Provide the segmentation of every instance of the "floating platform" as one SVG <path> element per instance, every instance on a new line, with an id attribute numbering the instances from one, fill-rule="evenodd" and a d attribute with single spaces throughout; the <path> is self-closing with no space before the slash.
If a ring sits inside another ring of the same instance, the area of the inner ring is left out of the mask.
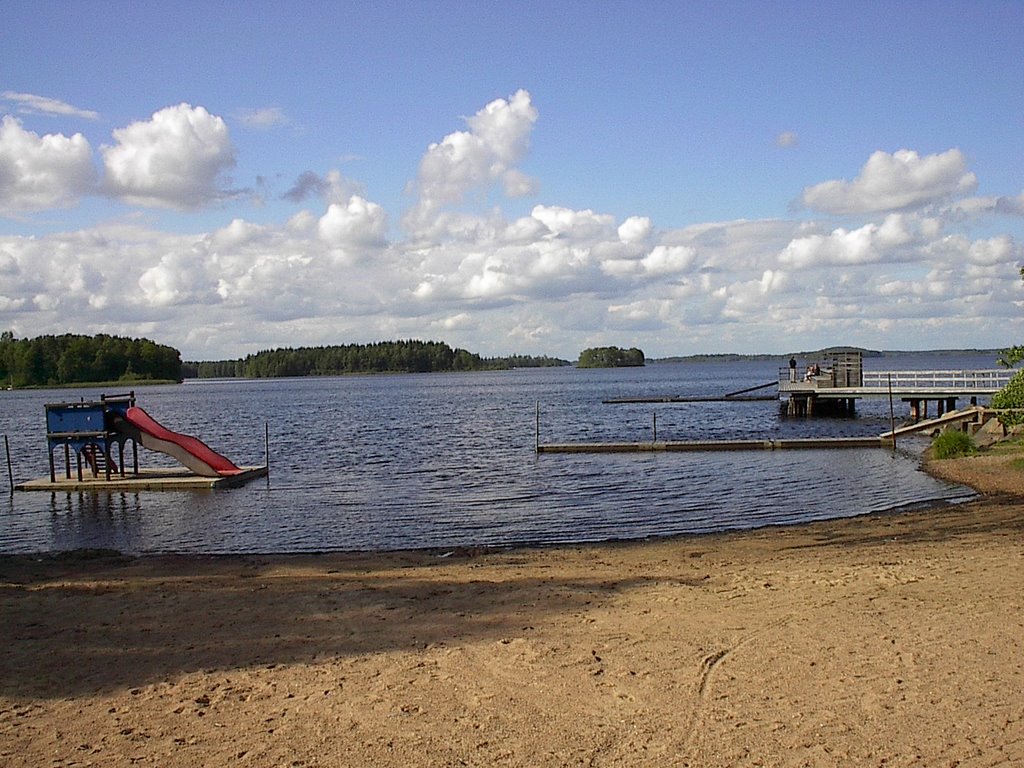
<path id="1" fill-rule="evenodd" d="M 17 484 L 14 490 L 23 491 L 91 491 L 95 492 L 114 491 L 170 491 L 222 489 L 242 486 L 251 480 L 268 474 L 268 466 L 241 467 L 242 473 L 218 477 L 207 477 L 198 475 L 185 468 L 162 468 L 140 469 L 138 474 L 127 473 L 123 476 L 112 474 L 108 481 L 103 474 L 95 476 L 83 472 L 83 478 L 59 476 L 52 483 L 49 476 Z"/>
<path id="2" fill-rule="evenodd" d="M 891 437 L 864 437 L 860 438 L 830 438 L 692 441 L 670 441 L 622 443 L 616 442 L 586 443 L 538 444 L 536 448 L 537 453 L 616 453 L 671 452 L 734 451 L 810 449 L 891 448 L 893 444 Z"/>

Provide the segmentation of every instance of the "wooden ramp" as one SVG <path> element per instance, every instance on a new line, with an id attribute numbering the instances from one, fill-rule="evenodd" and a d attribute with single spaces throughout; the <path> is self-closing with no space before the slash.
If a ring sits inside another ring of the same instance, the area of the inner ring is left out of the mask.
<path id="1" fill-rule="evenodd" d="M 48 476 L 15 485 L 15 491 L 91 491 L 95 492 L 114 491 L 171 491 L 220 489 L 238 487 L 258 477 L 267 476 L 268 466 L 241 467 L 242 472 L 234 475 L 213 478 L 200 476 L 185 468 L 168 468 L 140 469 L 138 474 L 127 474 L 123 477 L 112 475 L 109 482 L 102 473 L 96 477 L 83 473 L 83 480 L 58 476 L 53 483 Z"/>
<path id="2" fill-rule="evenodd" d="M 895 430 L 882 433 L 880 439 L 889 440 L 902 436 L 939 429 L 953 424 L 980 423 L 987 409 L 980 406 L 972 406 L 968 408 L 950 412 L 942 416 L 920 421 L 913 424 L 897 428 Z"/>

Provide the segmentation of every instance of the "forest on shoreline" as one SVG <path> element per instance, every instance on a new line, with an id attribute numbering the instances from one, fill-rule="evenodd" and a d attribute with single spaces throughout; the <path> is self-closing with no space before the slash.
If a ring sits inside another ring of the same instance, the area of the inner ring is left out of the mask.
<path id="1" fill-rule="evenodd" d="M 42 336 L 30 339 L 16 339 L 11 331 L 5 331 L 0 336 L 0 381 L 5 388 L 16 388 L 46 386 L 65 386 L 98 382 L 123 383 L 154 383 L 160 381 L 178 382 L 182 380 L 182 363 L 178 349 L 143 338 L 135 339 L 103 334 L 92 336 L 72 334 Z"/>
<path id="2" fill-rule="evenodd" d="M 495 358 L 485 358 L 463 349 L 454 349 L 444 342 L 407 340 L 359 344 L 275 349 L 263 351 L 241 358 L 221 361 L 187 362 L 183 364 L 183 378 L 261 378 L 303 376 L 320 376 L 377 373 L 411 373 L 504 370 L 515 368 L 568 366 L 571 362 L 555 358 L 519 355 Z"/>
<path id="3" fill-rule="evenodd" d="M 216 361 L 182 361 L 179 350 L 144 338 L 136 339 L 100 334 L 93 336 L 71 334 L 43 336 L 18 340 L 9 330 L 0 334 L 0 388 L 13 388 L 123 383 L 138 384 L 181 381 L 187 378 L 258 378 L 363 374 L 477 371 L 493 371 L 520 368 L 572 366 L 573 362 L 549 356 L 515 355 L 489 358 L 436 341 L 411 340 L 266 350 L 240 358 Z M 582 368 L 689 362 L 723 362 L 776 359 L 789 356 L 765 354 L 705 354 L 645 359 L 643 351 L 635 348 L 601 347 L 582 350 L 576 365 Z M 994 364 L 1002 350 L 879 351 L 859 349 L 867 357 L 992 353 Z M 813 357 L 826 351 L 792 353 L 800 357 Z"/>

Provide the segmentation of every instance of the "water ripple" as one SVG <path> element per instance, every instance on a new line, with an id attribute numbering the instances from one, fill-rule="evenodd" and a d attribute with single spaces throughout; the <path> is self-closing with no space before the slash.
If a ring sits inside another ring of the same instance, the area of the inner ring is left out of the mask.
<path id="1" fill-rule="evenodd" d="M 264 462 L 263 429 L 269 429 L 271 477 L 231 491 L 194 493 L 17 494 L 0 502 L 0 551 L 25 552 L 94 547 L 134 552 L 285 552 L 561 543 L 651 537 L 793 523 L 895 508 L 926 501 L 963 499 L 970 493 L 919 472 L 919 446 L 896 454 L 882 450 L 834 451 L 797 451 L 683 454 L 536 455 L 534 449 L 538 421 L 542 441 L 652 440 L 656 420 L 659 440 L 876 435 L 888 427 L 888 405 L 864 404 L 856 419 L 786 420 L 773 402 L 635 405 L 603 405 L 608 397 L 716 394 L 772 379 L 775 365 L 749 363 L 665 364 L 615 372 L 556 369 L 479 374 L 394 376 L 195 383 L 139 390 L 140 404 L 168 427 L 197 436 L 241 464 Z M 5 392 L 3 431 L 10 435 L 18 480 L 47 473 L 42 404 L 67 399 L 65 391 Z M 174 465 L 164 456 L 143 452 L 144 465 Z"/>

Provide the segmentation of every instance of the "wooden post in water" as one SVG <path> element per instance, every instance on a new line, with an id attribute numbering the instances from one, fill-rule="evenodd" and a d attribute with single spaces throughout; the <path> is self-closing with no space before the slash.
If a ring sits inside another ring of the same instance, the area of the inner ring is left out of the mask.
<path id="1" fill-rule="evenodd" d="M 540 416 L 540 410 L 539 399 L 535 406 L 535 452 L 539 452 L 539 438 Z"/>
<path id="2" fill-rule="evenodd" d="M 265 420 L 265 463 L 267 471 L 268 481 L 269 483 L 269 422 Z"/>
<path id="3" fill-rule="evenodd" d="M 896 442 L 895 423 L 892 386 L 892 377 L 890 372 L 888 375 L 888 391 L 890 410 L 890 422 L 893 445 L 894 452 L 896 448 Z"/>
<path id="4" fill-rule="evenodd" d="M 5 433 L 4 439 L 6 458 L 9 478 L 10 490 L 12 497 L 14 493 L 14 485 L 12 465 L 9 446 L 8 436 Z"/>
<path id="5" fill-rule="evenodd" d="M 657 442 L 657 413 L 653 411 L 652 415 L 653 419 L 653 438 L 652 442 L 655 443 Z"/>

